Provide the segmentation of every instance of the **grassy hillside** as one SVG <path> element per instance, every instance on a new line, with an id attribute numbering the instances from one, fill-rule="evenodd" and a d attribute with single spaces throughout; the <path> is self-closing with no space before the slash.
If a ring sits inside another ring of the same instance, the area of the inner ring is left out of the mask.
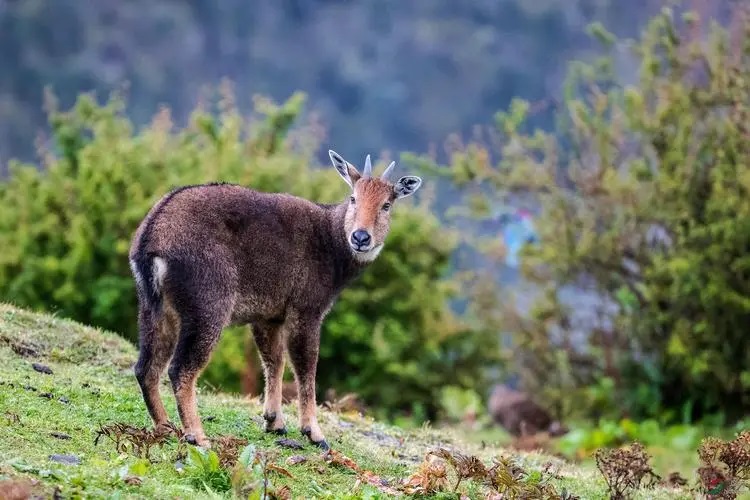
<path id="1" fill-rule="evenodd" d="M 525 479 L 511 482 L 517 487 L 540 484 L 584 498 L 606 498 L 606 483 L 593 468 L 581 468 L 541 454 L 511 453 L 495 447 L 461 442 L 454 434 L 427 428 L 412 432 L 391 428 L 346 412 L 321 410 L 321 424 L 337 454 L 326 456 L 305 442 L 293 424 L 288 437 L 304 445 L 303 449 L 293 449 L 277 444 L 278 437 L 264 434 L 258 401 L 202 392 L 199 402 L 207 433 L 221 449 L 217 457 L 229 462 L 245 449 L 245 439 L 256 448 L 245 452 L 243 460 L 257 455 L 263 463 L 240 475 L 241 466 L 214 467 L 194 449 L 174 438 L 151 448 L 148 461 L 129 446 L 118 448 L 107 435 L 96 441 L 99 428 L 117 423 L 140 427 L 150 424 L 131 367 L 136 355 L 134 347 L 113 334 L 84 327 L 73 322 L 44 315 L 37 315 L 0 303 L 0 471 L 0 497 L 61 494 L 63 498 L 175 498 L 231 497 L 233 486 L 258 499 L 264 474 L 272 482 L 267 491 L 275 490 L 281 497 L 304 498 L 385 498 L 404 491 L 403 481 L 412 476 L 412 486 L 427 475 L 422 462 L 428 452 L 440 448 L 477 456 L 487 465 L 500 456 L 511 460 L 526 472 Z M 477 480 L 464 479 L 457 490 L 470 498 L 484 498 L 489 490 Z M 640 492 L 638 498 L 690 498 L 686 492 L 664 488 Z M 170 413 L 176 421 L 176 411 L 169 386 L 163 385 L 163 395 Z M 447 467 L 447 491 L 453 490 L 457 480 L 453 468 Z M 434 480 L 440 482 L 440 466 L 433 463 Z M 295 408 L 291 405 L 286 410 L 294 423 Z M 458 498 L 456 494 L 440 493 L 443 498 Z M 235 472 L 233 483 L 228 469 Z M 512 472 L 521 478 L 519 468 Z M 111 426 L 110 434 L 118 434 Z"/>

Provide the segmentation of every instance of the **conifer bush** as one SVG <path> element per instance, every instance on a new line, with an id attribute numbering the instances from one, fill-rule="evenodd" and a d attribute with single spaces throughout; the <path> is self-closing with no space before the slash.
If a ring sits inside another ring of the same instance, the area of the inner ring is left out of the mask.
<path id="1" fill-rule="evenodd" d="M 701 20 L 696 14 L 664 8 L 636 41 L 620 41 L 596 24 L 590 31 L 603 42 L 603 56 L 591 62 L 572 64 L 563 100 L 557 105 L 558 125 L 554 131 L 531 130 L 528 124 L 534 110 L 531 104 L 517 99 L 507 112 L 499 113 L 493 134 L 499 150 L 478 139 L 465 145 L 452 141 L 447 166 L 425 157 L 412 157 L 412 163 L 445 175 L 464 192 L 463 214 L 485 221 L 492 206 L 512 201 L 533 209 L 540 243 L 523 249 L 522 276 L 537 289 L 536 300 L 528 312 L 506 307 L 501 321 L 512 339 L 509 364 L 521 377 L 523 385 L 560 416 L 609 416 L 657 417 L 664 421 L 689 421 L 712 414 L 734 419 L 750 411 L 750 180 L 750 22 L 747 12 L 737 11 L 729 28 Z M 576 324 L 570 304 L 561 299 L 561 289 L 592 290 L 606 307 L 592 311 L 587 325 Z M 624 83 L 614 68 L 637 64 L 637 79 Z"/>

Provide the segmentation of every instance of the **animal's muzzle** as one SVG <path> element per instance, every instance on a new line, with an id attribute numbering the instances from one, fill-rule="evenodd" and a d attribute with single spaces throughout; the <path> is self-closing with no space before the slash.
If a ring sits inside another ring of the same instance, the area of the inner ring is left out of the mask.
<path id="1" fill-rule="evenodd" d="M 357 251 L 367 251 L 372 241 L 372 237 L 367 231 L 362 229 L 358 229 L 352 233 L 350 239 L 350 243 L 353 249 Z"/>

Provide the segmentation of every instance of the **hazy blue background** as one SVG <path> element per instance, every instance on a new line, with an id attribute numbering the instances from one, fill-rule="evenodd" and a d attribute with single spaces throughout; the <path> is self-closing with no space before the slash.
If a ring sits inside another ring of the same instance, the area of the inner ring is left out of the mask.
<path id="1" fill-rule="evenodd" d="M 585 33 L 585 25 L 598 20 L 619 36 L 633 36 L 663 2 L 656 0 L 358 0 L 128 0 L 0 0 L 0 165 L 11 157 L 34 160 L 34 139 L 44 127 L 43 88 L 49 85 L 66 107 L 79 92 L 93 90 L 103 97 L 110 91 L 128 85 L 129 112 L 137 124 L 147 122 L 162 103 L 171 106 L 178 123 L 197 102 L 205 85 L 216 86 L 225 76 L 233 81 L 241 107 L 248 109 L 256 92 L 281 100 L 300 89 L 310 96 L 308 109 L 319 115 L 330 143 L 346 156 L 361 156 L 366 151 L 440 151 L 443 140 L 452 132 L 471 133 L 473 125 L 490 123 L 495 112 L 506 107 L 513 96 L 540 102 L 539 122 L 550 124 L 549 104 L 556 100 L 568 60 L 587 57 L 594 44 Z"/>

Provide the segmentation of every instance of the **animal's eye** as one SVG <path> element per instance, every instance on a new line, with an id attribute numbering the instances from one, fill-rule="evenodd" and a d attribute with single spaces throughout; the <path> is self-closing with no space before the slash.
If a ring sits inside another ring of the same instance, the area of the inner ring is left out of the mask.
<path id="1" fill-rule="evenodd" d="M 389 211 L 391 207 L 391 203 L 385 203 L 382 207 L 383 211 Z"/>
<path id="2" fill-rule="evenodd" d="M 350 200 L 351 204 L 355 204 L 356 201 L 354 196 L 350 196 Z"/>

